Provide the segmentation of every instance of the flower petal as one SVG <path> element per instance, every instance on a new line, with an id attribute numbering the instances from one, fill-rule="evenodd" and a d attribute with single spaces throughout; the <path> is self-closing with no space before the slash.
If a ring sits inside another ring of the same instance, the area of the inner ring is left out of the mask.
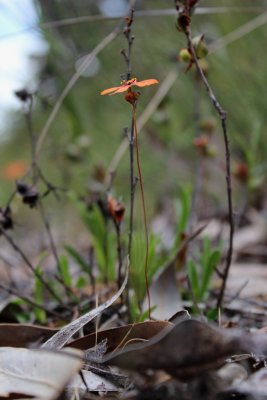
<path id="1" fill-rule="evenodd" d="M 134 83 L 132 84 L 139 87 L 143 87 L 159 83 L 158 80 L 154 79 L 146 79 L 148 80 L 137 81 Z"/>
<path id="2" fill-rule="evenodd" d="M 118 87 L 114 87 L 106 89 L 102 91 L 101 91 L 100 95 L 101 95 L 112 94 L 110 93 L 117 91 L 115 90 L 120 89 L 120 86 L 116 86 Z"/>
<path id="3" fill-rule="evenodd" d="M 119 87 L 114 91 L 112 92 L 114 93 L 110 93 L 110 95 L 114 95 L 115 94 L 124 92 L 128 90 L 132 85 L 131 83 L 130 85 L 126 85 Z"/>

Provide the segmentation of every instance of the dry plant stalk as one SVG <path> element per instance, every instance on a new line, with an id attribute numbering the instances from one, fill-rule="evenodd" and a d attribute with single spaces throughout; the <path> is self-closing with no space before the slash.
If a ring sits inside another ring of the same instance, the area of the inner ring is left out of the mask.
<path id="1" fill-rule="evenodd" d="M 232 259 L 233 247 L 234 225 L 232 197 L 231 170 L 229 140 L 227 130 L 227 114 L 218 101 L 199 63 L 195 48 L 193 42 L 191 32 L 191 15 L 199 0 L 186 0 L 181 6 L 180 1 L 176 0 L 175 2 L 175 6 L 178 13 L 177 24 L 177 29 L 185 34 L 187 41 L 187 45 L 188 51 L 192 59 L 191 63 L 195 65 L 202 82 L 204 84 L 210 100 L 220 119 L 222 129 L 225 148 L 226 172 L 227 199 L 228 203 L 228 220 L 230 229 L 229 236 L 229 244 L 226 259 L 226 263 L 225 268 L 222 274 L 222 284 L 219 293 L 217 303 L 217 308 L 220 309 L 222 305 L 225 290 Z"/>

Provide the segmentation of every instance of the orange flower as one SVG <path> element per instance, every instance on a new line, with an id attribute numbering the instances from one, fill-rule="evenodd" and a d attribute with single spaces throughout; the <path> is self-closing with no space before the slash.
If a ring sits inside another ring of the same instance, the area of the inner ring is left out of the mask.
<path id="1" fill-rule="evenodd" d="M 150 79 L 139 81 L 138 82 L 137 78 L 133 78 L 127 81 L 125 80 L 122 81 L 120 86 L 109 88 L 104 90 L 99 94 L 104 95 L 108 94 L 111 95 L 124 92 L 131 88 L 133 86 L 143 87 L 159 83 L 158 80 L 154 79 Z"/>
<path id="2" fill-rule="evenodd" d="M 17 160 L 7 164 L 4 166 L 1 174 L 4 179 L 11 180 L 21 178 L 27 172 L 28 166 L 26 162 L 22 160 Z"/>

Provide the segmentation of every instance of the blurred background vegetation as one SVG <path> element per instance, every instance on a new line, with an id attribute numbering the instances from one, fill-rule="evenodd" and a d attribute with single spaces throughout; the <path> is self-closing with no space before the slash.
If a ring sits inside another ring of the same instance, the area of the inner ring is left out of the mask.
<path id="1" fill-rule="evenodd" d="M 164 11 L 173 9 L 173 1 L 151 0 L 136 1 L 136 11 L 163 10 L 156 15 L 136 16 L 133 28 L 135 38 L 132 57 L 133 65 L 133 75 L 140 79 L 155 78 L 162 82 L 171 70 L 177 71 L 177 78 L 164 98 L 143 129 L 140 138 L 143 176 L 150 220 L 158 213 L 170 207 L 184 185 L 195 187 L 196 171 L 199 167 L 199 150 L 191 144 L 207 121 L 214 124 L 212 157 L 205 157 L 203 162 L 202 201 L 198 202 L 199 214 L 205 216 L 221 210 L 226 213 L 225 179 L 224 174 L 224 151 L 219 123 L 204 89 L 196 79 L 194 67 L 185 74 L 186 65 L 178 61 L 179 50 L 185 46 L 184 37 L 175 29 L 175 13 L 166 16 Z M 45 138 L 40 153 L 40 165 L 47 178 L 54 184 L 75 191 L 78 195 L 85 196 L 103 184 L 103 178 L 116 151 L 124 136 L 124 128 L 130 126 L 130 109 L 121 96 L 101 97 L 98 92 L 106 88 L 118 85 L 126 69 L 120 50 L 126 46 L 125 37 L 121 32 L 96 58 L 74 86 L 65 99 Z M 228 44 L 223 45 L 207 57 L 209 81 L 222 105 L 227 110 L 233 169 L 236 163 L 245 162 L 249 170 L 249 201 L 264 203 L 267 147 L 265 133 L 267 120 L 265 90 L 267 79 L 266 24 L 257 28 Z M 113 16 L 127 14 L 128 1 L 35 0 L 34 4 L 39 20 L 39 26 L 34 27 L 49 45 L 45 56 L 32 57 L 38 65 L 38 75 L 32 112 L 34 132 L 39 136 L 58 98 L 83 60 L 122 20 Z M 202 0 L 200 4 L 204 12 L 194 15 L 193 28 L 194 36 L 204 33 L 208 46 L 216 46 L 217 41 L 262 14 L 260 8 L 266 5 L 266 1 L 237 0 L 233 3 L 235 7 L 252 7 L 248 10 L 234 10 L 232 0 L 220 1 L 220 7 L 227 7 L 224 13 L 216 10 L 217 2 Z M 30 145 L 22 106 L 21 111 L 11 112 L 0 147 L 1 189 L 1 204 L 5 203 L 14 187 L 14 179 L 4 172 L 9 164 L 19 160 L 31 163 Z M 126 152 L 117 167 L 112 190 L 129 205 L 129 176 L 128 153 Z M 143 90 L 138 107 L 138 116 L 145 109 L 158 89 L 153 86 Z M 234 184 L 234 194 L 235 208 L 239 208 L 244 196 L 244 185 L 236 180 Z M 63 225 L 62 212 L 69 211 L 64 201 L 59 206 L 53 201 L 51 210 Z M 80 17 L 101 15 L 94 20 L 79 22 Z M 62 26 L 49 22 L 62 21 L 69 18 L 74 20 Z M 213 12 L 207 12 L 206 7 L 215 7 Z"/>

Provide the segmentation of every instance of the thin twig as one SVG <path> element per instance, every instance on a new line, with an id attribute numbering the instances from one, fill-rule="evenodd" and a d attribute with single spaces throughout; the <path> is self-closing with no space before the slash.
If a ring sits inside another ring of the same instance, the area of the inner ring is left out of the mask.
<path id="1" fill-rule="evenodd" d="M 50 224 L 48 219 L 46 216 L 42 200 L 40 199 L 39 198 L 38 205 L 38 209 L 39 209 L 42 221 L 46 230 L 50 246 L 52 253 L 56 262 L 57 269 L 59 274 L 60 274 L 60 261 L 55 243 L 51 230 Z M 73 296 L 74 294 L 73 290 L 64 282 L 60 275 L 56 274 L 55 279 L 62 285 L 64 289 L 69 295 Z"/>
<path id="2" fill-rule="evenodd" d="M 41 218 L 47 232 L 47 234 L 51 249 L 56 262 L 58 271 L 59 271 L 59 268 L 60 262 L 53 236 L 51 231 L 50 224 L 47 217 L 46 217 L 42 200 L 40 199 L 39 198 L 38 204 L 38 208 L 40 212 Z"/>
<path id="3" fill-rule="evenodd" d="M 24 301 L 28 304 L 33 307 L 38 308 L 49 314 L 54 317 L 55 317 L 60 320 L 65 320 L 63 321 L 69 322 L 69 319 L 58 313 L 45 307 L 45 305 L 38 303 L 37 303 L 30 298 L 26 296 L 21 294 L 15 288 L 4 286 L 6 285 L 0 284 L 0 288 L 4 290 L 10 294 L 15 296 Z"/>
<path id="4" fill-rule="evenodd" d="M 51 295 L 53 297 L 58 301 L 58 303 L 64 307 L 66 307 L 59 296 L 57 294 L 38 271 L 33 266 L 27 257 L 22 250 L 15 242 L 11 236 L 9 236 L 0 226 L 0 234 L 4 236 L 7 241 L 11 246 L 21 257 L 25 263 L 37 279 L 41 280 L 40 281 L 46 289 Z"/>
<path id="5" fill-rule="evenodd" d="M 54 186 L 47 181 L 38 165 L 36 154 L 36 135 L 34 134 L 32 120 L 33 97 L 30 93 L 26 106 L 28 107 L 26 113 L 26 120 L 27 128 L 30 140 L 31 150 L 31 164 L 33 176 L 33 185 L 37 184 L 38 178 L 41 178 L 47 187 L 47 191 L 50 192 L 52 191 L 56 197 L 56 192 Z M 43 203 L 41 198 L 39 198 L 38 203 L 38 207 L 41 217 L 43 223 L 46 230 L 51 249 L 55 259 L 58 271 L 60 272 L 60 262 L 57 251 L 51 231 L 49 222 L 45 214 Z M 73 295 L 73 291 L 65 284 L 63 280 L 60 276 L 56 275 L 55 278 L 63 287 L 67 293 Z"/>
<path id="6" fill-rule="evenodd" d="M 29 136 L 31 151 L 31 165 L 33 177 L 33 184 L 37 183 L 38 175 L 36 160 L 36 136 L 34 133 L 32 121 L 33 100 L 33 96 L 34 95 L 30 94 L 29 95 L 28 101 L 26 105 L 28 108 L 26 111 L 25 115 L 27 128 Z"/>
<path id="7" fill-rule="evenodd" d="M 170 71 L 160 86 L 156 93 L 147 106 L 141 115 L 138 119 L 137 124 L 139 134 L 153 113 L 157 108 L 160 103 L 169 92 L 172 87 L 176 81 L 178 77 L 178 73 L 177 69 L 175 69 Z M 216 40 L 212 44 L 209 48 L 209 55 L 227 46 L 235 41 L 240 39 L 254 30 L 263 25 L 267 22 L 267 12 L 251 20 L 223 37 Z M 125 138 L 120 144 L 109 166 L 108 171 L 114 171 L 123 157 L 128 147 L 128 142 Z M 195 10 L 195 14 L 198 14 L 199 8 Z M 175 10 L 173 10 L 172 15 L 173 15 Z"/>
<path id="8" fill-rule="evenodd" d="M 123 257 L 121 231 L 121 223 L 116 221 L 117 220 L 113 220 L 114 222 L 115 227 L 116 231 L 117 246 L 118 262 L 118 280 L 117 278 L 118 283 L 118 287 L 120 287 L 122 283 L 122 275 Z"/>
<path id="9" fill-rule="evenodd" d="M 230 230 L 229 235 L 229 245 L 226 257 L 226 263 L 225 268 L 223 274 L 223 279 L 218 298 L 217 304 L 217 308 L 221 307 L 229 271 L 231 265 L 233 249 L 234 223 L 233 213 L 232 196 L 231 174 L 229 141 L 227 131 L 227 126 L 226 122 L 227 114 L 221 106 L 208 82 L 206 77 L 202 69 L 199 64 L 192 41 L 191 32 L 190 26 L 185 32 L 186 38 L 187 36 L 188 48 L 192 56 L 194 63 L 195 64 L 200 77 L 205 87 L 209 97 L 213 105 L 219 116 L 223 133 L 224 142 L 225 148 L 226 170 L 227 199 L 228 203 L 228 218 Z"/>
<path id="10" fill-rule="evenodd" d="M 130 135 L 127 142 L 125 137 L 126 144 L 126 148 L 129 147 L 129 156 L 130 178 L 130 209 L 129 220 L 128 243 L 128 252 L 129 262 L 131 266 L 132 245 L 133 229 L 134 205 L 135 196 L 136 180 L 134 169 L 134 125 L 135 127 L 134 115 L 132 115 Z M 134 18 L 134 9 L 133 7 L 129 9 L 129 15 L 126 21 L 126 25 L 123 30 L 124 35 L 126 39 L 128 47 L 128 50 L 123 49 L 121 52 L 124 58 L 126 65 L 126 80 L 131 79 L 132 71 L 132 60 L 131 62 L 132 48 L 134 38 L 131 33 L 131 28 Z M 130 309 L 129 284 L 128 281 L 125 294 L 126 304 L 129 311 Z M 113 173 L 114 170 L 108 173 Z"/>
<path id="11" fill-rule="evenodd" d="M 128 47 L 127 51 L 124 49 L 121 50 L 121 54 L 122 54 L 125 60 L 127 67 L 127 69 L 126 80 L 130 80 L 132 76 L 132 63 L 131 59 L 132 47 L 134 39 L 134 36 L 131 35 L 131 26 L 133 22 L 134 15 L 134 11 L 133 7 L 130 11 L 130 14 L 128 18 L 128 22 L 126 26 L 125 27 L 123 32 L 125 36 L 127 41 Z"/>

